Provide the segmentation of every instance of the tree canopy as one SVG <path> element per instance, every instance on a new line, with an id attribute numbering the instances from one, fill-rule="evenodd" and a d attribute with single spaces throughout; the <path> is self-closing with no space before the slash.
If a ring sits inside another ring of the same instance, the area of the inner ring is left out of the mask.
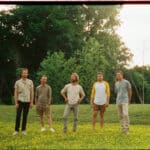
<path id="1" fill-rule="evenodd" d="M 80 82 L 83 86 L 87 95 L 85 102 L 88 102 L 91 85 L 96 79 L 96 73 L 101 70 L 104 72 L 106 81 L 107 79 L 110 83 L 112 92 L 112 102 L 114 102 L 113 86 L 115 79 L 114 74 L 117 69 L 124 69 L 128 66 L 128 62 L 132 59 L 132 55 L 129 49 L 125 45 L 119 36 L 116 32 L 116 28 L 120 25 L 120 21 L 117 16 L 121 8 L 119 5 L 41 5 L 19 5 L 15 8 L 7 12 L 0 12 L 0 32 L 1 36 L 0 49 L 1 54 L 0 57 L 0 66 L 1 70 L 0 75 L 0 99 L 5 103 L 12 103 L 13 87 L 15 80 L 19 77 L 18 72 L 19 68 L 28 67 L 30 72 L 29 78 L 30 78 L 34 81 L 35 85 L 39 85 L 39 78 L 41 74 L 46 74 L 53 89 L 53 101 L 56 103 L 61 103 L 60 90 L 69 80 L 70 75 L 73 71 L 79 73 L 80 77 Z M 134 76 L 138 78 L 141 76 L 141 71 L 134 69 Z M 145 83 L 149 88 L 148 77 L 145 82 Z M 138 81 L 135 80 L 135 81 L 139 89 Z M 145 69 L 145 74 L 148 72 Z"/>

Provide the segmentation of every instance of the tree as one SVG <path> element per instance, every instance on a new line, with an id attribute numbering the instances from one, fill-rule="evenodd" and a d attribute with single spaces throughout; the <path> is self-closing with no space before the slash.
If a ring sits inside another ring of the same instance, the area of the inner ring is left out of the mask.
<path id="1" fill-rule="evenodd" d="M 17 68 L 25 67 L 29 68 L 31 78 L 35 77 L 37 69 L 39 68 L 40 63 L 46 55 L 48 50 L 51 50 L 51 52 L 58 50 L 65 51 L 65 56 L 69 57 L 75 49 L 82 47 L 83 40 L 82 35 L 82 26 L 83 22 L 79 19 L 81 18 L 80 11 L 80 6 L 72 6 L 52 5 L 38 6 L 31 5 L 29 6 L 17 6 L 16 9 L 13 9 L 8 12 L 1 12 L 0 19 L 0 27 L 1 41 L 0 46 L 1 55 L 0 66 L 1 66 L 0 85 L 1 91 L 0 96 L 2 100 L 9 95 L 8 101 L 10 100 L 13 92 L 13 85 L 16 78 L 15 76 Z M 7 81 L 10 81 L 11 84 L 8 84 Z"/>
<path id="2" fill-rule="evenodd" d="M 65 81 L 61 80 L 61 84 L 57 84 L 62 86 L 69 77 L 70 73 L 76 71 L 81 75 L 81 83 L 86 84 L 86 90 L 89 94 L 89 88 L 94 80 L 94 77 L 98 70 L 103 70 L 106 75 L 106 79 L 111 82 L 113 81 L 112 77 L 116 68 L 124 68 L 128 63 L 132 56 L 128 48 L 127 49 L 119 37 L 115 32 L 116 27 L 119 25 L 119 20 L 116 18 L 121 6 L 115 5 L 110 6 L 106 5 L 87 5 L 86 7 L 83 5 L 37 5 L 23 6 L 18 6 L 9 12 L 0 14 L 0 30 L 2 43 L 0 49 L 4 53 L 5 57 L 4 60 L 11 60 L 10 67 L 12 74 L 10 82 L 11 84 L 11 94 L 13 85 L 15 79 L 16 71 L 19 68 L 25 67 L 29 68 L 30 76 L 34 81 L 38 72 L 44 70 L 45 73 L 47 68 L 42 68 L 41 64 L 48 59 L 52 60 L 53 68 L 48 68 L 56 73 L 54 67 L 55 65 L 57 71 L 64 70 L 62 71 Z M 83 75 L 84 73 L 89 74 L 87 80 Z M 56 62 L 50 56 L 56 57 Z M 65 55 L 61 57 L 60 51 Z M 58 80 L 53 78 L 53 83 Z M 7 94 L 6 88 L 2 88 Z M 54 64 L 58 62 L 58 67 Z M 1 77 L 2 82 L 5 80 Z M 49 56 L 47 59 L 47 51 Z M 64 64 L 69 67 L 70 68 L 65 67 Z M 38 70 L 40 65 L 40 71 Z"/>
<path id="3" fill-rule="evenodd" d="M 149 98 L 150 94 L 149 95 L 150 91 L 150 79 L 149 81 L 150 68 L 149 66 L 145 66 L 141 67 L 135 66 L 134 68 L 127 71 L 127 76 L 131 82 L 132 83 L 133 93 L 132 99 L 134 103 L 148 103 L 150 102 Z"/>
<path id="4" fill-rule="evenodd" d="M 68 83 L 69 82 L 71 73 L 75 71 L 76 69 L 76 60 L 74 58 L 66 59 L 65 60 L 65 56 L 63 52 L 54 52 L 53 54 L 49 52 L 47 55 L 47 57 L 41 62 L 39 71 L 37 73 L 37 82 L 36 82 L 37 84 L 39 80 L 42 75 L 46 75 L 48 78 L 48 82 L 51 86 L 52 88 L 53 102 L 56 103 L 63 103 L 61 95 L 60 97 L 60 92 L 64 85 Z"/>

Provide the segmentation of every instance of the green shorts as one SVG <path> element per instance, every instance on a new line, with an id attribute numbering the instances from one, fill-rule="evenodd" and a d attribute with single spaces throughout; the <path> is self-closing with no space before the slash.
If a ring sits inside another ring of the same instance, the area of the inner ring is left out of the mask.
<path id="1" fill-rule="evenodd" d="M 38 115 L 43 116 L 44 112 L 46 114 L 44 115 L 49 115 L 50 113 L 50 106 L 48 105 L 43 106 L 39 105 L 36 105 L 36 111 Z"/>

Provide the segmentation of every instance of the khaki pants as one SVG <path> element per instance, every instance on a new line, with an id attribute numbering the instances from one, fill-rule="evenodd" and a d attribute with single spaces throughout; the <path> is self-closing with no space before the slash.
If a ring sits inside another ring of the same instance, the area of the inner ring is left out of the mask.
<path id="1" fill-rule="evenodd" d="M 79 108 L 78 104 L 72 104 L 74 105 L 68 104 L 67 103 L 65 108 L 63 117 L 64 121 L 64 130 L 63 128 L 64 132 L 67 132 L 67 122 L 70 111 L 72 110 L 74 115 L 73 132 L 74 131 L 75 132 L 77 127 L 78 119 L 78 112 Z"/>
<path id="2" fill-rule="evenodd" d="M 117 104 L 118 114 L 119 119 L 121 126 L 122 133 L 123 132 L 128 132 L 129 130 L 129 122 L 128 107 L 128 103 L 124 103 L 120 104 Z"/>

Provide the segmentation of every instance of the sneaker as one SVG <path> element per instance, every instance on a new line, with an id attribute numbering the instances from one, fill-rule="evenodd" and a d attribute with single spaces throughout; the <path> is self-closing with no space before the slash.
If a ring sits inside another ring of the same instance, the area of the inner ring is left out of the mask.
<path id="1" fill-rule="evenodd" d="M 128 131 L 124 133 L 127 135 L 129 135 L 129 131 Z"/>
<path id="2" fill-rule="evenodd" d="M 67 133 L 67 130 L 63 130 L 63 133 Z"/>
<path id="3" fill-rule="evenodd" d="M 41 129 L 41 132 L 47 131 L 46 130 L 43 126 Z"/>
<path id="4" fill-rule="evenodd" d="M 22 131 L 23 136 L 24 135 L 27 135 L 26 131 Z"/>
<path id="5" fill-rule="evenodd" d="M 51 133 L 52 132 L 54 132 L 56 131 L 52 128 L 50 128 Z"/>
<path id="6" fill-rule="evenodd" d="M 14 131 L 13 136 L 14 134 L 14 136 L 18 134 L 18 131 Z"/>

